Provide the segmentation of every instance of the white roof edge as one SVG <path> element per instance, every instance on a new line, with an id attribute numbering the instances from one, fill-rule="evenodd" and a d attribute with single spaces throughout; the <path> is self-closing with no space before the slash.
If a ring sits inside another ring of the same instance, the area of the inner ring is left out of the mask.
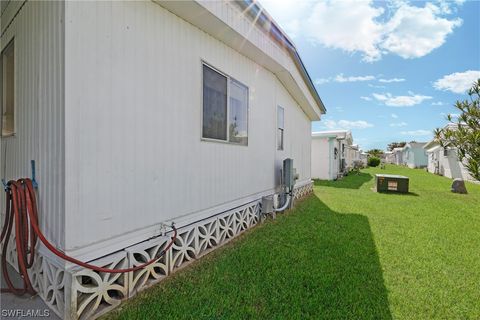
<path id="1" fill-rule="evenodd" d="M 264 15 L 271 24 L 278 30 L 281 35 L 282 39 L 276 41 L 280 41 L 280 44 L 286 47 L 291 50 L 290 54 L 296 65 L 302 77 L 314 99 L 318 105 L 322 114 L 326 114 L 326 108 L 323 103 L 303 62 L 298 52 L 294 43 L 291 39 L 276 22 L 273 18 L 261 4 L 256 0 L 236 0 L 236 2 L 246 10 L 254 10 L 253 8 L 256 6 L 260 8 L 260 16 Z M 275 38 L 276 34 L 275 32 L 270 31 L 271 35 Z M 254 20 L 257 24 L 261 21 L 258 18 Z"/>
<path id="2" fill-rule="evenodd" d="M 349 130 L 326 130 L 324 131 L 318 131 L 311 133 L 314 134 L 347 134 L 352 132 Z"/>
<path id="3" fill-rule="evenodd" d="M 351 131 L 349 130 L 334 130 L 330 131 L 326 131 L 312 132 L 312 138 L 316 138 L 329 137 L 344 139 L 348 139 L 348 138 L 352 139 Z"/>
<path id="4" fill-rule="evenodd" d="M 291 41 L 269 16 L 262 7 L 260 15 L 272 23 L 278 31 L 274 34 L 272 30 L 265 37 L 275 38 L 275 34 L 278 34 L 279 39 L 274 39 L 280 47 L 287 51 L 286 53 L 294 63 L 297 72 L 294 77 L 284 65 L 255 44 L 242 34 L 242 31 L 224 20 L 216 12 L 214 6 L 210 5 L 208 1 L 200 0 L 170 1 L 151 0 L 174 14 L 205 32 L 261 65 L 274 74 L 291 95 L 308 117 L 312 121 L 320 120 L 321 114 L 325 114 L 326 110 L 296 50 Z M 245 16 L 249 19 L 254 7 L 257 11 L 261 8 L 254 0 L 242 0 L 233 2 L 238 6 L 238 10 L 245 7 L 243 12 L 251 13 Z M 258 28 L 266 32 L 261 26 L 259 19 L 252 19 L 258 26 Z M 303 82 L 303 84 L 297 83 L 296 78 Z"/>
<path id="5" fill-rule="evenodd" d="M 428 149 L 434 147 L 434 146 L 438 146 L 441 144 L 436 140 L 434 139 L 426 143 L 423 147 L 424 149 Z"/>
<path id="6" fill-rule="evenodd" d="M 404 148 L 408 147 L 407 146 L 411 148 L 414 147 L 419 147 L 423 148 L 427 143 L 427 142 L 410 142 L 406 144 Z"/>
<path id="7" fill-rule="evenodd" d="M 439 145 L 435 145 L 435 146 L 428 148 L 424 148 L 426 152 L 433 152 L 439 149 L 441 149 L 443 148 Z"/>

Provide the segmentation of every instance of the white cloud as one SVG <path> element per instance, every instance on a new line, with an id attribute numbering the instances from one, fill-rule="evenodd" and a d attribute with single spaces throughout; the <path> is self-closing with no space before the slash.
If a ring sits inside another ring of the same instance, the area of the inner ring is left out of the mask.
<path id="1" fill-rule="evenodd" d="M 398 82 L 402 82 L 406 80 L 402 78 L 393 78 L 391 79 L 379 79 L 379 82 L 386 83 Z"/>
<path id="2" fill-rule="evenodd" d="M 388 106 L 397 107 L 407 107 L 416 105 L 421 103 L 426 100 L 432 99 L 432 97 L 428 96 L 414 94 L 411 92 L 409 92 L 409 95 L 399 96 L 394 96 L 389 93 L 382 94 L 374 93 L 372 95 L 375 99 L 383 103 Z"/>
<path id="3" fill-rule="evenodd" d="M 280 24 L 282 28 L 290 37 L 295 38 L 301 34 L 302 24 L 301 22 L 305 15 L 308 12 L 311 5 L 308 1 L 282 0 L 262 0 L 260 3 L 268 12 L 273 18 L 276 21 Z"/>
<path id="4" fill-rule="evenodd" d="M 382 85 L 378 85 L 368 84 L 369 87 L 374 88 L 382 89 L 386 88 L 386 87 Z"/>
<path id="5" fill-rule="evenodd" d="M 456 119 L 460 117 L 460 114 L 456 113 L 452 113 L 449 115 L 453 118 L 451 119 Z M 448 115 L 448 114 L 443 112 L 439 114 L 443 117 L 442 118 L 446 119 Z"/>
<path id="6" fill-rule="evenodd" d="M 405 122 L 400 122 L 398 123 L 392 123 L 391 122 L 390 127 L 403 127 L 409 125 Z"/>
<path id="7" fill-rule="evenodd" d="M 346 83 L 347 82 L 357 82 L 370 81 L 375 79 L 375 77 L 370 75 L 362 76 L 345 76 L 342 72 L 334 77 L 324 78 L 319 78 L 315 79 L 314 83 L 318 85 L 319 85 L 330 82 Z"/>
<path id="8" fill-rule="evenodd" d="M 286 23 L 285 28 L 285 32 L 292 38 L 297 38 L 301 31 L 301 23 L 297 18 Z"/>
<path id="9" fill-rule="evenodd" d="M 273 0 L 260 1 L 291 37 L 304 36 L 314 44 L 345 51 L 351 53 L 361 53 L 364 61 L 370 62 L 378 60 L 385 54 L 395 54 L 405 58 L 416 58 L 424 56 L 442 45 L 446 40 L 447 36 L 463 23 L 461 19 L 445 17 L 456 11 L 456 7 L 462 4 L 461 0 L 454 2 L 439 0 L 434 3 L 430 2 L 421 3 L 421 7 L 402 0 L 387 2 L 385 9 L 372 0 L 359 1 L 355 0 L 329 0 L 319 1 Z"/>
<path id="10" fill-rule="evenodd" d="M 373 99 L 371 97 L 365 96 L 361 96 L 360 98 L 366 101 L 370 101 Z"/>
<path id="11" fill-rule="evenodd" d="M 381 40 L 382 36 L 382 25 L 376 21 L 385 11 L 381 8 L 374 8 L 371 1 L 363 1 L 347 0 L 341 1 L 327 0 L 315 4 L 312 9 L 309 18 L 305 20 L 305 32 L 308 38 L 314 43 L 322 44 L 327 47 L 345 50 L 352 53 L 358 51 L 364 53 L 364 61 L 374 61 L 380 59 L 381 52 L 377 45 Z"/>
<path id="12" fill-rule="evenodd" d="M 322 125 L 329 129 L 364 129 L 368 128 L 373 127 L 373 124 L 367 122 L 362 120 L 353 121 L 345 120 L 340 120 L 337 122 L 333 120 L 325 120 Z"/>
<path id="13" fill-rule="evenodd" d="M 425 130 L 420 129 L 420 130 L 405 131 L 399 132 L 403 135 L 414 136 L 427 136 L 432 134 L 432 131 L 430 130 Z"/>
<path id="14" fill-rule="evenodd" d="M 393 113 L 391 115 L 392 118 L 397 119 L 398 117 L 398 115 Z"/>
<path id="15" fill-rule="evenodd" d="M 437 102 L 432 102 L 432 104 L 430 105 L 435 106 L 439 106 L 443 105 L 443 102 L 439 101 Z"/>
<path id="16" fill-rule="evenodd" d="M 317 85 L 322 85 L 322 84 L 330 82 L 330 79 L 328 78 L 318 78 L 314 80 L 314 83 Z"/>
<path id="17" fill-rule="evenodd" d="M 375 79 L 375 77 L 370 75 L 366 76 L 353 76 L 343 77 L 345 76 L 341 73 L 334 78 L 334 81 L 342 83 L 345 82 L 351 82 L 366 81 L 370 81 Z"/>
<path id="18" fill-rule="evenodd" d="M 473 82 L 480 78 L 480 71 L 474 70 L 467 70 L 469 71 L 453 73 L 445 76 L 434 83 L 434 88 L 438 90 L 446 90 L 450 91 L 454 93 L 460 93 L 458 94 L 464 93 L 472 87 Z"/>
<path id="19" fill-rule="evenodd" d="M 447 14 L 452 14 L 452 13 L 457 11 L 453 4 L 460 5 L 461 5 L 466 1 L 464 0 L 438 0 L 438 4 L 442 13 Z"/>
<path id="20" fill-rule="evenodd" d="M 454 29 L 462 24 L 462 19 L 457 19 L 449 20 L 440 16 L 443 13 L 439 7 L 427 2 L 423 8 L 405 4 L 399 7 L 391 19 L 384 25 L 385 38 L 380 47 L 398 55 L 405 59 L 422 57 L 439 47 L 445 42 L 446 38 Z"/>

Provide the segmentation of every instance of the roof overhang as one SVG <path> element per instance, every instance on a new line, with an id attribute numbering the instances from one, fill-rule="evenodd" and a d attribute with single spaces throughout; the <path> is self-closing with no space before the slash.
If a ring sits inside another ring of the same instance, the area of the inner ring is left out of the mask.
<path id="1" fill-rule="evenodd" d="M 425 150 L 428 150 L 441 145 L 440 144 L 437 140 L 433 139 L 435 140 L 432 140 L 425 144 L 423 147 Z"/>
<path id="2" fill-rule="evenodd" d="M 312 134 L 312 138 L 334 138 L 338 140 L 347 140 L 347 142 L 353 139 L 350 131 L 346 130 L 340 130 L 338 131 L 327 131 L 313 132 Z M 351 142 L 349 142 L 350 146 Z"/>
<path id="3" fill-rule="evenodd" d="M 152 0 L 171 12 L 214 37 L 259 64 L 273 73 L 279 80 L 300 106 L 307 116 L 313 121 L 320 120 L 321 114 L 325 114 L 326 110 L 294 46 L 288 38 L 258 4 L 251 0 L 239 1 L 234 2 L 243 8 L 243 13 L 256 14 L 257 18 L 251 19 L 253 24 L 256 24 L 262 31 L 267 32 L 262 25 L 267 18 L 272 27 L 266 35 L 273 39 L 288 52 L 303 80 L 308 90 L 301 89 L 303 85 L 299 85 L 292 74 L 281 62 L 276 60 L 238 30 L 209 9 L 208 2 L 191 0 L 179 1 L 166 1 Z"/>
<path id="4" fill-rule="evenodd" d="M 425 150 L 427 153 L 431 153 L 441 149 L 443 148 L 439 145 L 435 145 L 429 148 L 425 148 Z"/>

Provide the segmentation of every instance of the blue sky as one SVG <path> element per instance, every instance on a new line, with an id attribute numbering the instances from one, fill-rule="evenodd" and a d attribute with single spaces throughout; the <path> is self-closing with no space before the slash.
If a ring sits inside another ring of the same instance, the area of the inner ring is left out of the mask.
<path id="1" fill-rule="evenodd" d="M 312 123 L 312 131 L 339 129 L 351 129 L 355 141 L 365 150 L 372 148 L 385 149 L 387 144 L 393 141 L 429 141 L 432 137 L 432 129 L 447 124 L 446 113 L 457 114 L 453 105 L 456 100 L 466 98 L 465 92 L 471 82 L 480 77 L 480 1 L 406 1 L 400 0 L 376 1 L 333 0 L 329 1 L 261 0 L 259 1 L 293 40 L 327 109 L 327 113 L 320 122 Z"/>

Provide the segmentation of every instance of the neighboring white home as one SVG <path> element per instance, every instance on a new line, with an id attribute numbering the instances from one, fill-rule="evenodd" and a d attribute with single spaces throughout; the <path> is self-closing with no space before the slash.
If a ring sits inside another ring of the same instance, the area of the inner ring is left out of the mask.
<path id="1" fill-rule="evenodd" d="M 385 158 L 385 162 L 390 164 L 394 164 L 396 163 L 396 159 L 395 155 L 393 151 L 386 151 L 384 154 Z"/>
<path id="2" fill-rule="evenodd" d="M 403 147 L 402 154 L 403 164 L 411 168 L 422 168 L 427 167 L 428 162 L 427 159 L 427 155 L 423 147 L 427 143 L 409 142 Z"/>
<path id="3" fill-rule="evenodd" d="M 360 159 L 360 152 L 359 145 L 357 144 L 353 144 L 351 145 L 347 145 L 346 148 L 346 162 L 347 168 L 353 168 L 354 166 L 355 161 L 359 161 Z"/>
<path id="4" fill-rule="evenodd" d="M 293 43 L 255 1 L 202 1 L 93 2 L 87 1 L 1 1 L 1 27 L 3 128 L 1 141 L 0 174 L 7 180 L 30 176 L 30 160 L 36 160 L 40 227 L 57 248 L 77 259 L 101 266 L 122 268 L 139 264 L 138 257 L 151 258 L 170 240 L 168 236 L 147 240 L 160 234 L 163 224 L 175 223 L 180 232 L 175 244 L 159 262 L 141 272 L 102 274 L 64 262 L 40 245 L 36 264 L 31 271 L 37 292 L 59 316 L 65 319 L 94 317 L 117 305 L 126 298 L 258 223 L 261 198 L 280 190 L 282 160 L 291 157 L 298 176 L 294 192 L 295 198 L 311 191 L 311 121 L 318 121 L 325 109 Z M 335 138 L 336 158 L 339 168 L 345 141 Z M 14 265 L 15 251 L 12 243 L 7 256 Z M 2 215 L 5 200 L 3 191 L 1 197 Z"/>
<path id="5" fill-rule="evenodd" d="M 404 147 L 397 147 L 392 150 L 393 157 L 393 164 L 400 165 L 404 165 L 403 152 Z"/>
<path id="6" fill-rule="evenodd" d="M 466 180 L 474 180 L 469 173 L 464 164 L 458 158 L 457 149 L 451 146 L 447 146 L 443 147 L 438 140 L 434 139 L 427 143 L 424 147 L 428 157 L 428 163 L 427 170 L 432 173 L 444 176 L 452 179 L 459 178 Z M 446 127 L 454 128 L 454 125 L 448 125 Z"/>
<path id="7" fill-rule="evenodd" d="M 311 166 L 312 178 L 326 180 L 334 180 L 341 177 L 348 172 L 348 163 L 353 161 L 348 155 L 347 150 L 352 146 L 353 140 L 351 132 L 347 130 L 339 130 L 337 131 L 329 131 L 315 132 L 312 134 L 311 151 Z"/>
<path id="8" fill-rule="evenodd" d="M 367 166 L 368 162 L 368 160 L 369 154 L 363 151 L 360 151 L 360 161 L 364 164 L 362 165 Z"/>

